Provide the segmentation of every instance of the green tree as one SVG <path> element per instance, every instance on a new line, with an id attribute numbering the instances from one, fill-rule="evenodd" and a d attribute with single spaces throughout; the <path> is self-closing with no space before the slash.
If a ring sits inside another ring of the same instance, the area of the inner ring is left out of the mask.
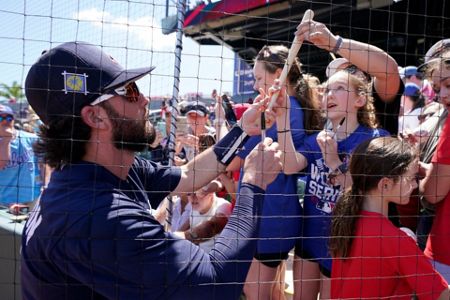
<path id="1" fill-rule="evenodd" d="M 0 97 L 3 97 L 9 100 L 9 101 L 21 103 L 25 100 L 25 94 L 24 94 L 22 86 L 16 81 L 14 81 L 11 86 L 4 83 L 0 83 Z"/>

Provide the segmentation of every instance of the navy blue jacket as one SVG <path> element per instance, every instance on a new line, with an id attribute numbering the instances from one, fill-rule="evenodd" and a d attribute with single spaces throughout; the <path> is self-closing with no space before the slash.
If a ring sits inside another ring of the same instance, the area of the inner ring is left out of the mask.
<path id="1" fill-rule="evenodd" d="M 215 249 L 208 254 L 189 241 L 180 239 L 164 231 L 163 227 L 151 216 L 150 208 L 155 207 L 178 185 L 180 178 L 180 169 L 163 167 L 152 162 L 136 158 L 126 180 L 121 180 L 101 166 L 86 162 L 76 163 L 54 172 L 48 187 L 24 228 L 22 248 L 22 281 L 23 299 L 224 299 L 238 299 L 256 246 L 254 238 L 257 231 L 258 219 L 254 217 L 261 209 L 264 190 L 251 185 L 243 185 L 234 212 L 215 245 Z"/>

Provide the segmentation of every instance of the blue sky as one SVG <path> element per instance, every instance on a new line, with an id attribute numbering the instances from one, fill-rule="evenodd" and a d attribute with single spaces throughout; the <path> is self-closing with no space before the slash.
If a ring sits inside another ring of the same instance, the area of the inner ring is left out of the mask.
<path id="1" fill-rule="evenodd" d="M 151 77 L 147 76 L 138 82 L 144 94 L 157 95 L 171 95 L 173 86 L 175 34 L 163 35 L 161 31 L 161 20 L 165 15 L 165 0 L 128 1 L 124 0 L 1 0 L 0 15 L 0 55 L 0 83 L 11 84 L 14 80 L 23 83 L 30 65 L 38 58 L 42 50 L 51 48 L 63 42 L 75 40 L 89 42 L 100 46 L 126 68 L 132 68 L 147 65 L 153 65 L 157 67 Z M 208 94 L 215 88 L 219 90 L 232 92 L 233 61 L 234 55 L 231 50 L 221 46 L 201 46 L 189 38 L 183 37 L 183 45 L 180 86 L 180 93 L 201 92 Z M 175 14 L 177 9 L 172 5 L 168 14 Z"/>

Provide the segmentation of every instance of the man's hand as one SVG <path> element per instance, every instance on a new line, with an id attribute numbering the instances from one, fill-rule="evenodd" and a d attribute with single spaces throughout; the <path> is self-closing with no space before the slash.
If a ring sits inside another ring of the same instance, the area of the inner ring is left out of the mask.
<path id="1" fill-rule="evenodd" d="M 281 157 L 281 152 L 278 143 L 274 142 L 270 138 L 266 138 L 262 143 L 258 144 L 245 160 L 243 182 L 252 184 L 260 187 L 264 189 L 273 181 L 280 172 L 282 168 Z"/>

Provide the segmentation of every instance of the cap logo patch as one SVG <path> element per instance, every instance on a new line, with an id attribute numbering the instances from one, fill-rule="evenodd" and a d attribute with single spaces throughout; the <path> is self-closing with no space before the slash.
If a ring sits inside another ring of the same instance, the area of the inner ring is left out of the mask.
<path id="1" fill-rule="evenodd" d="M 86 95 L 87 95 L 87 77 L 89 76 L 84 73 L 85 74 L 67 73 L 65 70 L 62 74 L 64 78 L 64 89 L 63 91 L 67 94 L 68 92 L 77 93 L 82 93 Z"/>

